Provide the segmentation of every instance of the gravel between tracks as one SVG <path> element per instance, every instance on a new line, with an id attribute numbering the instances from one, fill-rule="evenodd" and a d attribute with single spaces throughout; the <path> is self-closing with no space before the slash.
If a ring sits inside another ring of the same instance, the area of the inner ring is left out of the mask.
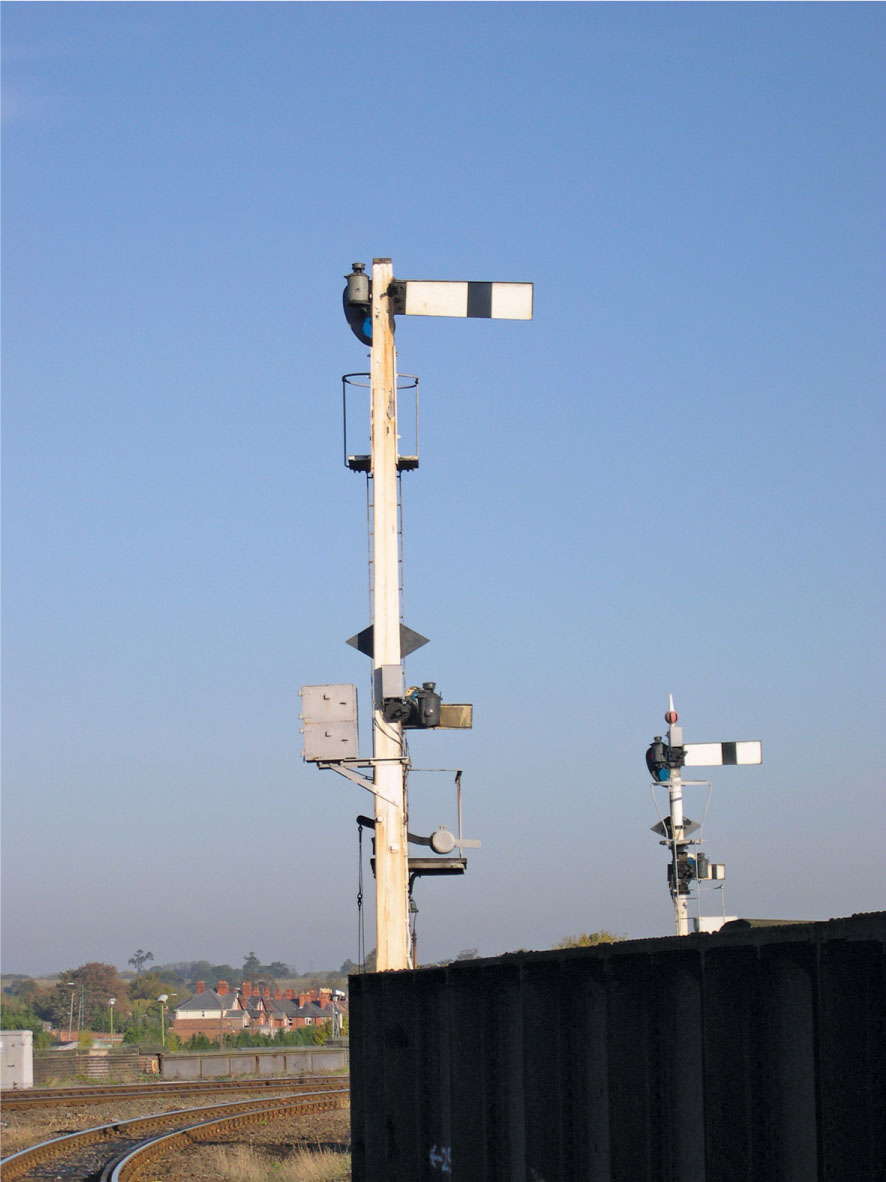
<path id="1" fill-rule="evenodd" d="M 41 1107 L 36 1110 L 6 1109 L 2 1111 L 2 1156 L 6 1157 L 21 1150 L 56 1137 L 102 1125 L 173 1110 L 185 1106 L 180 1102 L 174 1102 L 162 1097 L 147 1097 L 143 1099 L 65 1107 Z"/>
<path id="2" fill-rule="evenodd" d="M 163 1165 L 163 1182 L 203 1182 L 213 1176 L 199 1172 L 199 1157 L 210 1144 L 248 1143 L 257 1149 L 265 1147 L 269 1156 L 280 1157 L 301 1146 L 312 1147 L 318 1144 L 348 1145 L 350 1113 L 346 1108 L 332 1112 L 271 1121 L 266 1125 L 250 1127 L 238 1133 L 225 1134 L 217 1140 L 193 1147 Z M 37 1111 L 10 1110 L 2 1112 L 2 1143 L 0 1151 L 4 1157 L 46 1140 L 69 1133 L 159 1112 L 167 1112 L 183 1107 L 182 1103 L 169 1101 L 159 1097 L 65 1108 L 48 1108 Z M 268 1098 L 266 1092 L 242 1094 L 237 1098 Z"/>
<path id="3" fill-rule="evenodd" d="M 299 1148 L 313 1149 L 318 1146 L 347 1148 L 350 1142 L 350 1112 L 346 1108 L 337 1111 L 294 1118 L 284 1118 L 259 1127 L 251 1127 L 240 1132 L 227 1134 L 213 1141 L 191 1146 L 162 1161 L 162 1170 L 157 1170 L 157 1177 L 166 1182 L 218 1182 L 218 1173 L 207 1168 L 206 1159 L 213 1147 L 225 1145 L 246 1144 L 272 1161 L 287 1158 Z"/>

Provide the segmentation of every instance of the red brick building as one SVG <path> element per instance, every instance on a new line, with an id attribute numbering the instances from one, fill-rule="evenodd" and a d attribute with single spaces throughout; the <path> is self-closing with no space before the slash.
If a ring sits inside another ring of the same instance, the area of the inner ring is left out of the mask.
<path id="1" fill-rule="evenodd" d="M 334 1034 L 340 1033 L 342 1019 L 347 1016 L 347 1005 L 344 993 L 326 988 L 297 993 L 291 989 L 284 991 L 256 985 L 245 979 L 239 988 L 232 992 L 227 981 L 219 981 L 215 991 L 206 990 L 204 982 L 198 981 L 195 995 L 175 1007 L 171 1028 L 184 1042 L 199 1032 L 215 1040 L 221 1035 L 235 1035 L 244 1029 L 272 1036 L 279 1031 L 327 1025 Z"/>

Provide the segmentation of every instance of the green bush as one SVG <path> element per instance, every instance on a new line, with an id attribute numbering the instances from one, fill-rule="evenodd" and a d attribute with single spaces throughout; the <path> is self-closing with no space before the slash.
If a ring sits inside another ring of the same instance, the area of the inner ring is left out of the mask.
<path id="1" fill-rule="evenodd" d="M 200 1051 L 213 1049 L 217 1049 L 218 1045 L 217 1042 L 213 1041 L 204 1033 L 195 1033 L 184 1045 L 186 1050 Z"/>
<path id="2" fill-rule="evenodd" d="M 0 1029 L 9 1031 L 26 1030 L 31 1030 L 36 1036 L 43 1033 L 43 1023 L 36 1015 L 29 1004 L 23 1000 L 5 998 L 0 1006 Z"/>

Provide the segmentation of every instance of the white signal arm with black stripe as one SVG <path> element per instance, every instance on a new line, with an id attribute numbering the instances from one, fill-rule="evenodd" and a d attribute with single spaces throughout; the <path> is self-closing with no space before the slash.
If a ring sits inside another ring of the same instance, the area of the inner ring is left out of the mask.
<path id="1" fill-rule="evenodd" d="M 762 741 L 736 741 L 734 742 L 722 742 L 685 744 L 684 749 L 685 755 L 684 766 L 695 767 L 750 765 L 762 763 Z"/>
<path id="2" fill-rule="evenodd" d="M 395 309 L 397 313 L 408 315 L 529 320 L 533 317 L 533 283 L 518 282 L 440 281 L 406 280 L 395 282 Z"/>

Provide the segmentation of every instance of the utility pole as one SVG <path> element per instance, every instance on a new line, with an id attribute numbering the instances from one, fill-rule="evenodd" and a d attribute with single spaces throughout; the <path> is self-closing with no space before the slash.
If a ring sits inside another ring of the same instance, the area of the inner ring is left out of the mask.
<path id="1" fill-rule="evenodd" d="M 396 361 L 392 299 L 393 268 L 390 259 L 374 259 L 372 273 L 371 319 L 372 323 L 371 372 L 371 472 L 373 483 L 373 680 L 375 689 L 373 707 L 373 744 L 375 796 L 375 839 L 377 970 L 397 969 L 409 966 L 407 808 L 402 720 L 388 721 L 383 714 L 383 697 L 402 696 L 400 625 L 397 466 L 398 450 Z M 401 679 L 397 694 L 382 691 L 382 682 L 392 677 Z"/>

